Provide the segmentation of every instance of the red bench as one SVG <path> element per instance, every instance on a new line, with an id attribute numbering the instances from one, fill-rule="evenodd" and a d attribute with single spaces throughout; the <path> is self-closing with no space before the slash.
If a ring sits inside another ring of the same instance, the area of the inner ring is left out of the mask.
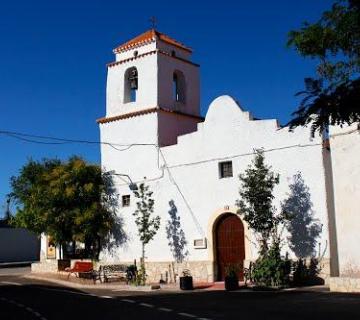
<path id="1" fill-rule="evenodd" d="M 91 262 L 76 261 L 73 268 L 66 268 L 65 271 L 69 273 L 68 275 L 68 279 L 73 272 L 78 278 L 80 273 L 85 273 L 92 274 L 93 272 L 93 263 Z"/>

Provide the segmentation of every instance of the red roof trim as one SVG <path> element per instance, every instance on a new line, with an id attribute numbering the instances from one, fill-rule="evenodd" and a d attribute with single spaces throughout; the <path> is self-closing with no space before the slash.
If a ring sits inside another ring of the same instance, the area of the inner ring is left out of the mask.
<path id="1" fill-rule="evenodd" d="M 110 117 L 104 117 L 96 120 L 97 123 L 102 124 L 120 120 L 125 119 L 126 119 L 138 116 L 152 113 L 156 112 L 160 112 L 169 113 L 182 116 L 193 118 L 203 121 L 204 119 L 205 118 L 195 115 L 193 115 L 185 113 L 178 111 L 167 109 L 168 108 L 154 107 L 156 108 L 151 108 L 137 111 L 128 113 L 121 115 Z"/>
<path id="2" fill-rule="evenodd" d="M 135 56 L 133 57 L 118 61 L 112 62 L 107 64 L 108 67 L 112 67 L 120 64 L 135 60 L 139 58 L 153 54 L 157 52 L 157 50 L 153 50 L 146 53 L 141 54 L 135 57 Z"/>
<path id="3" fill-rule="evenodd" d="M 153 29 L 151 29 L 140 35 L 130 40 L 114 49 L 114 53 L 117 53 L 132 49 L 136 47 L 140 46 L 159 40 L 177 47 L 183 50 L 190 52 L 192 52 L 192 50 L 183 44 L 168 36 L 164 34 Z"/>
<path id="4" fill-rule="evenodd" d="M 128 62 L 133 61 L 139 58 L 153 54 L 154 54 L 157 52 L 168 57 L 179 60 L 186 63 L 199 67 L 201 65 L 192 62 L 188 60 L 175 56 L 173 56 L 170 54 L 164 51 L 160 50 L 154 50 L 146 53 L 144 53 L 135 57 L 128 58 L 123 60 L 111 62 L 106 65 L 109 67 L 111 67 Z"/>

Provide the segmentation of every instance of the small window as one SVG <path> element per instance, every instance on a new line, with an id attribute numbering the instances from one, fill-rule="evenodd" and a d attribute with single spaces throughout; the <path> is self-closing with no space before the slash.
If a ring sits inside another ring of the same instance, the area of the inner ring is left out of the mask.
<path id="1" fill-rule="evenodd" d="M 130 206 L 130 195 L 123 195 L 122 198 L 122 206 L 125 207 Z"/>
<path id="2" fill-rule="evenodd" d="M 173 49 L 171 52 L 171 56 L 174 57 L 176 56 L 176 53 Z"/>
<path id="3" fill-rule="evenodd" d="M 225 161 L 227 162 L 223 162 L 219 163 L 219 178 L 222 178 L 233 177 L 233 174 L 232 161 Z"/>

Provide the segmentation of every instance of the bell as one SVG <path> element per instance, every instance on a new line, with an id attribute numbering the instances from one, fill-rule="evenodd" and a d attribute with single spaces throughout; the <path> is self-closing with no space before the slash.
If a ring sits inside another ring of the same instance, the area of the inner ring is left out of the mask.
<path id="1" fill-rule="evenodd" d="M 131 71 L 128 80 L 129 78 L 130 88 L 133 89 L 138 89 L 138 83 L 137 70 L 135 69 Z"/>

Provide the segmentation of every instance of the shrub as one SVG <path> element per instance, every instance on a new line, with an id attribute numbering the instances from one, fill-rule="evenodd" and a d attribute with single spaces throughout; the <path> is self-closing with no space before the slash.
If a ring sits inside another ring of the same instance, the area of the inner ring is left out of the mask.
<path id="1" fill-rule="evenodd" d="M 253 273 L 252 277 L 254 281 L 257 285 L 271 287 L 280 287 L 285 286 L 289 284 L 289 278 L 291 267 L 290 261 L 286 258 L 282 258 L 280 252 L 280 245 L 278 241 L 274 241 L 266 254 L 258 258 L 253 267 Z"/>
<path id="2" fill-rule="evenodd" d="M 293 267 L 292 286 L 302 286 L 313 285 L 324 284 L 324 280 L 318 276 L 321 270 L 319 266 L 319 261 L 315 258 L 311 258 L 308 266 L 305 259 L 300 259 L 297 261 L 293 262 L 292 269 Z"/>

